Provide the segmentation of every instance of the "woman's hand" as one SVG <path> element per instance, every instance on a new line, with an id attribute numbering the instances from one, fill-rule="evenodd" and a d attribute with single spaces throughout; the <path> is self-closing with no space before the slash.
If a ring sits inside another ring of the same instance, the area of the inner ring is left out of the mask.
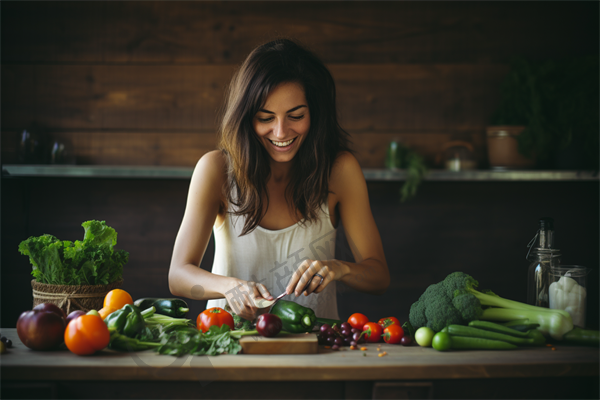
<path id="1" fill-rule="evenodd" d="M 258 284 L 254 282 L 241 280 L 236 278 L 231 278 L 231 284 L 228 290 L 223 294 L 234 313 L 247 320 L 252 321 L 266 309 L 258 309 L 255 304 L 255 300 L 262 299 L 272 300 L 274 298 L 263 284 Z"/>
<path id="2" fill-rule="evenodd" d="M 323 291 L 327 285 L 334 281 L 339 280 L 348 272 L 348 267 L 338 260 L 327 260 L 323 261 L 317 260 L 305 260 L 295 271 L 286 288 L 286 294 L 294 294 L 299 297 L 310 280 L 310 284 L 304 292 L 306 296 L 312 293 L 319 293 Z"/>

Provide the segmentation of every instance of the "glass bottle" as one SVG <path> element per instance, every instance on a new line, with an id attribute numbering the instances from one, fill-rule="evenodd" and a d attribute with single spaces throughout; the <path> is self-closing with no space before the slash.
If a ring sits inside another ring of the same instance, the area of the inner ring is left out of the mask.
<path id="1" fill-rule="evenodd" d="M 527 258 L 530 263 L 528 271 L 528 286 L 527 303 L 533 305 L 543 307 L 549 307 L 549 302 L 548 291 L 549 287 L 548 276 L 548 272 L 551 268 L 560 266 L 560 250 L 554 247 L 554 220 L 551 218 L 541 218 L 539 221 L 539 228 L 535 236 L 527 246 L 530 247 Z"/>

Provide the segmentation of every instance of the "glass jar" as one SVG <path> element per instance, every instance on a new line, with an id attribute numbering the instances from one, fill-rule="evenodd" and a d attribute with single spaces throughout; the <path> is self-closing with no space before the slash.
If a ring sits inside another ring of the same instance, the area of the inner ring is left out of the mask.
<path id="1" fill-rule="evenodd" d="M 476 161 L 475 161 L 473 145 L 471 143 L 463 141 L 452 141 L 447 143 L 443 146 L 444 152 L 444 165 L 447 170 L 453 171 L 472 170 L 476 169 L 477 165 Z"/>

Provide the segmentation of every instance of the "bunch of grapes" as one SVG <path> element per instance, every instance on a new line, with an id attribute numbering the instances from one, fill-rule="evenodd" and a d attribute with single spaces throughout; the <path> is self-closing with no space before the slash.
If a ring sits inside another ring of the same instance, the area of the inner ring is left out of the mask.
<path id="1" fill-rule="evenodd" d="M 319 332 L 317 335 L 319 344 L 324 345 L 329 345 L 333 350 L 337 350 L 343 346 L 357 346 L 357 345 L 365 342 L 365 338 L 360 330 L 353 328 L 348 322 L 344 322 L 339 325 L 335 324 L 331 326 L 328 324 L 323 324 L 320 328 Z"/>

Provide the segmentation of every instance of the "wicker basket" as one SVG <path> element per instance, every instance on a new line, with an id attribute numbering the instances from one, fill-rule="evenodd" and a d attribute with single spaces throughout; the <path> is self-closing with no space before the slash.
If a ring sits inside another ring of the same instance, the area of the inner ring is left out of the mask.
<path id="1" fill-rule="evenodd" d="M 43 303 L 52 303 L 63 309 L 68 314 L 75 310 L 82 310 L 86 312 L 92 309 L 99 310 L 103 307 L 104 296 L 111 290 L 122 287 L 123 280 L 118 281 L 105 285 L 58 285 L 39 283 L 34 279 L 31 281 L 33 298 L 33 307 Z"/>

